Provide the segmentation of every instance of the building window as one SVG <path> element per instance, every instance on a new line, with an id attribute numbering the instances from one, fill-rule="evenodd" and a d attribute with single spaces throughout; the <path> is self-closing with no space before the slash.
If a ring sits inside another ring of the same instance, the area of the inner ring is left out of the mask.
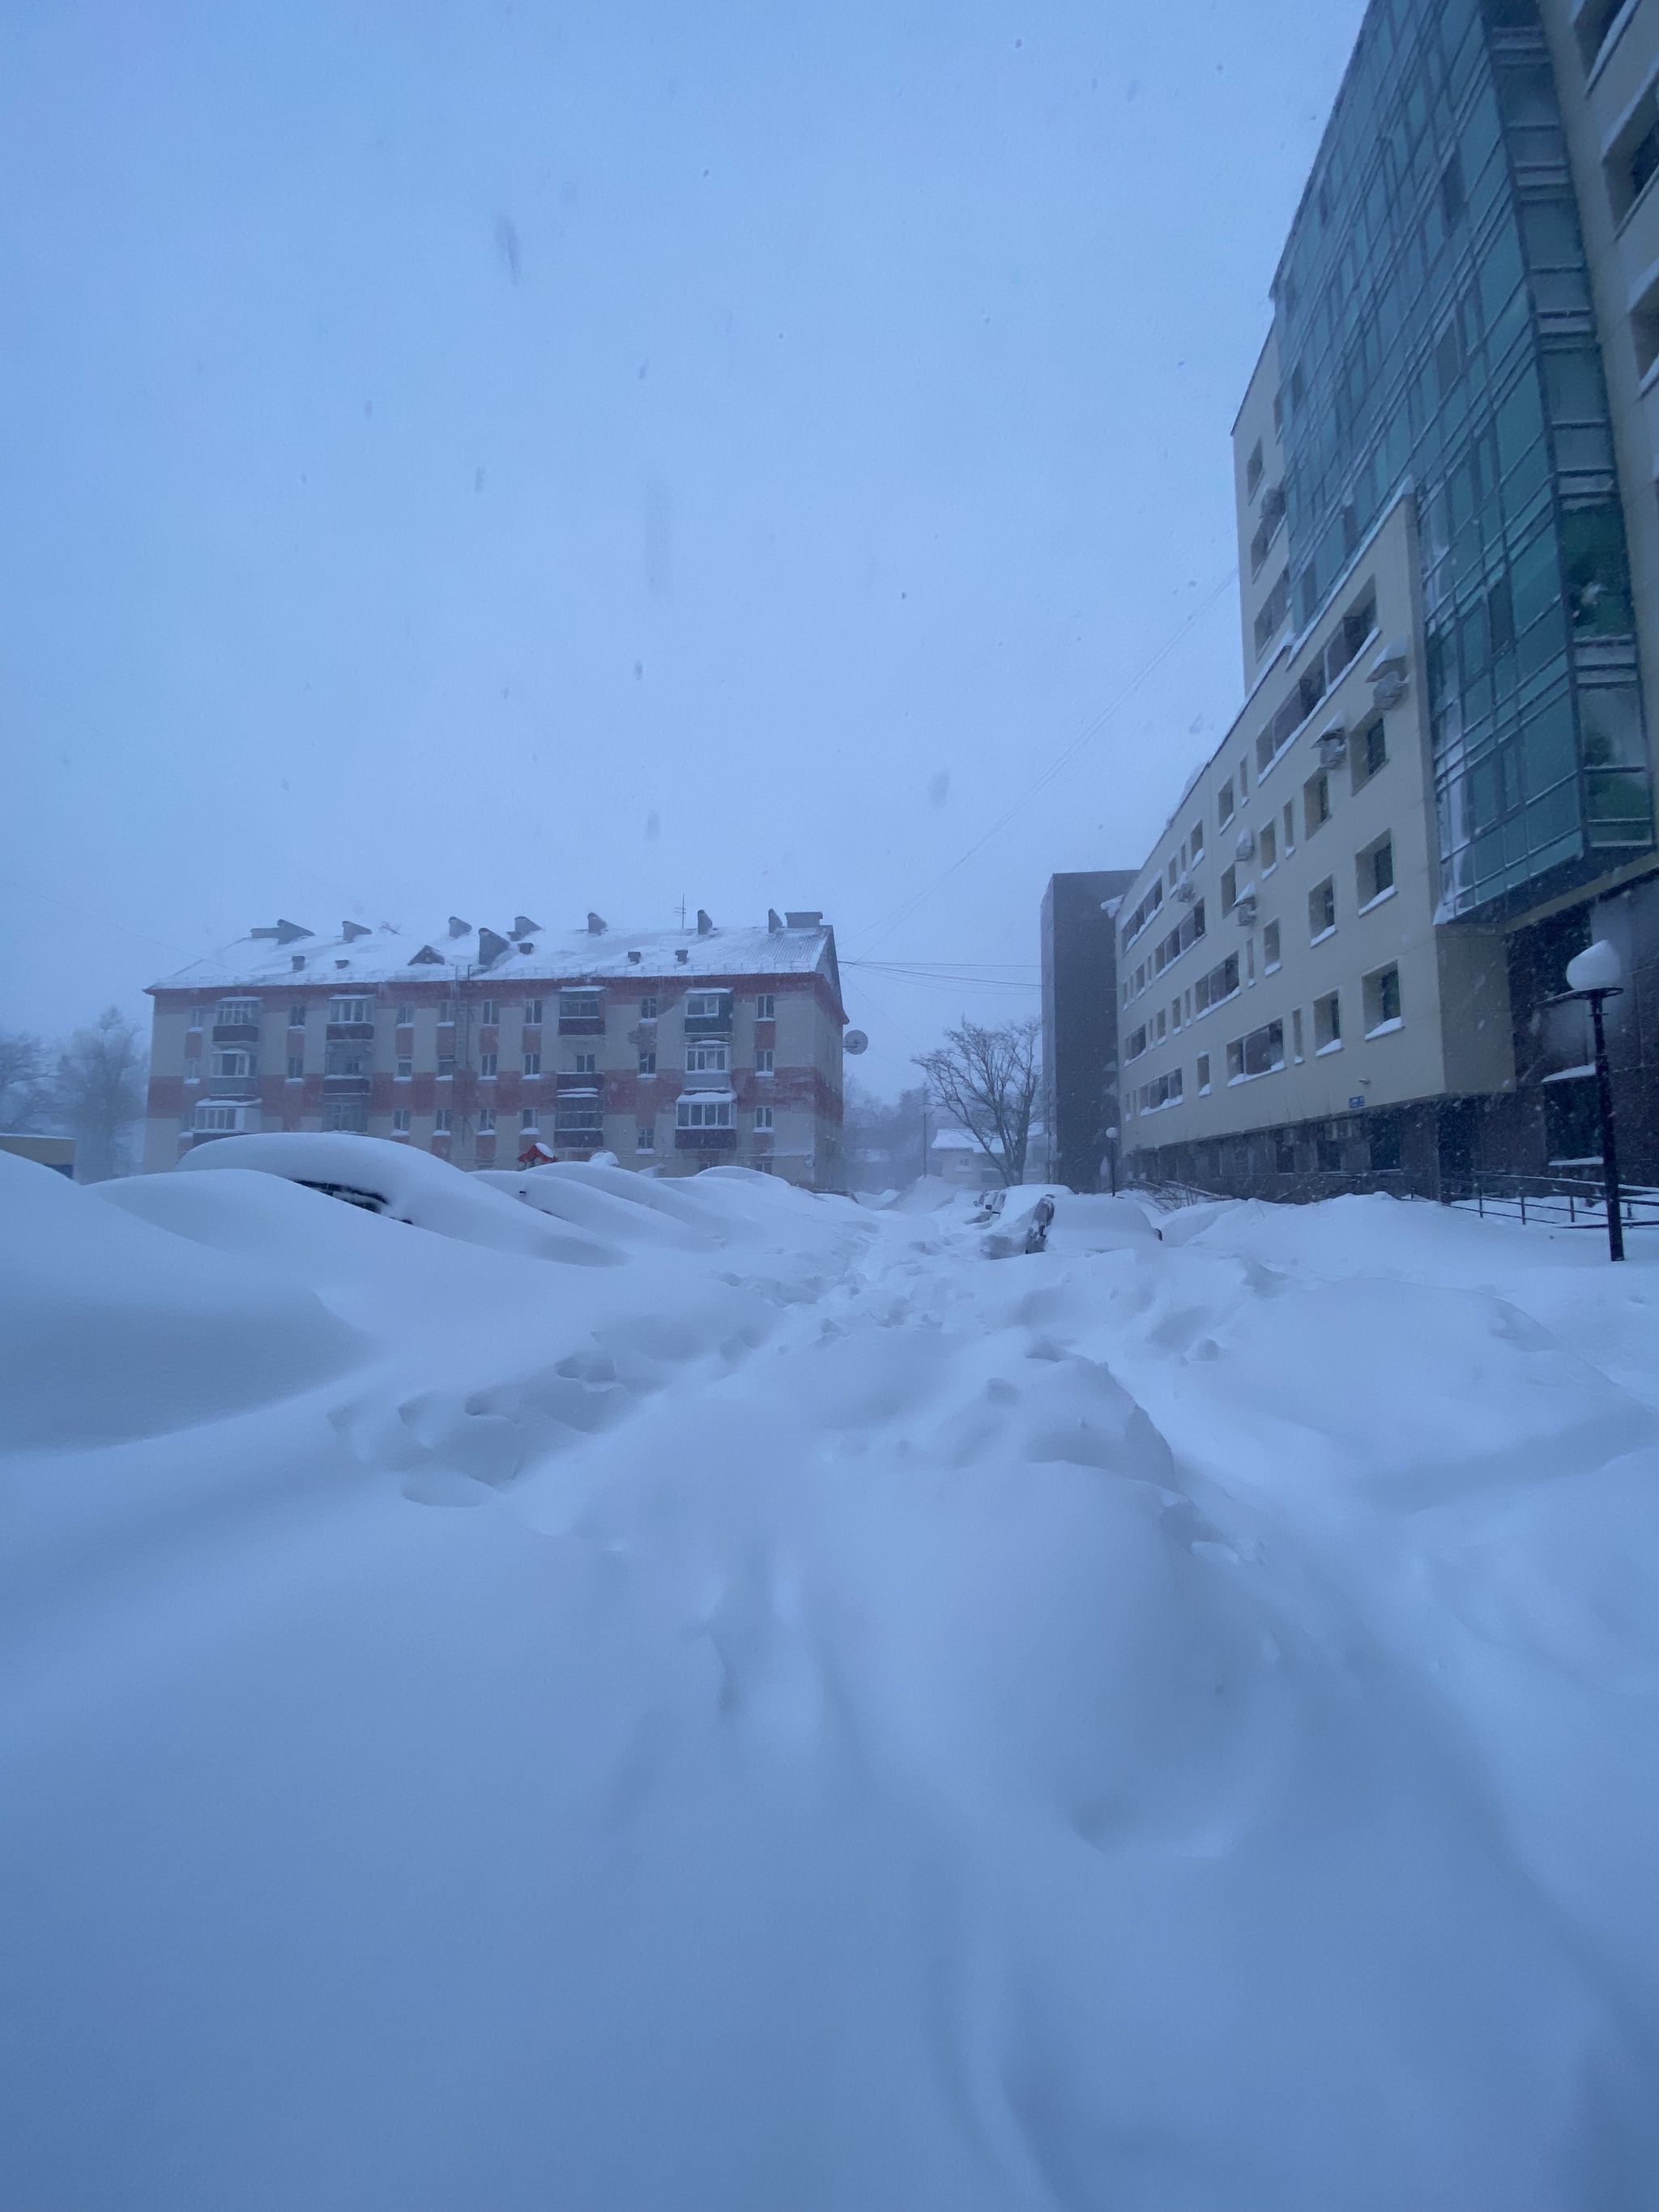
<path id="1" fill-rule="evenodd" d="M 756 1050 L 756 1073 L 759 1075 L 772 1075 L 775 1071 L 775 1055 L 772 1048 L 764 1048 Z"/>
<path id="2" fill-rule="evenodd" d="M 495 1079 L 497 1073 L 498 1054 L 494 1052 L 480 1053 L 478 1073 L 481 1079 L 487 1080 Z"/>
<path id="3" fill-rule="evenodd" d="M 1401 1027 L 1400 976 L 1397 964 L 1392 964 L 1364 978 L 1362 985 L 1365 1034 L 1371 1036 Z"/>
<path id="4" fill-rule="evenodd" d="M 1280 948 L 1280 926 L 1276 921 L 1265 925 L 1262 934 L 1263 973 L 1270 974 L 1277 970 L 1281 964 Z"/>
<path id="5" fill-rule="evenodd" d="M 398 1002 L 396 1010 L 396 1023 L 398 1026 L 404 1027 L 412 1026 L 415 1018 L 415 1007 L 413 1002 Z"/>
<path id="6" fill-rule="evenodd" d="M 204 1008 L 200 1006 L 194 1006 L 189 1010 L 188 1026 L 191 1031 L 200 1031 L 204 1024 Z"/>
<path id="7" fill-rule="evenodd" d="M 1189 836 L 1189 848 L 1194 862 L 1202 856 L 1204 850 L 1204 823 L 1201 818 L 1194 822 Z"/>
<path id="8" fill-rule="evenodd" d="M 1626 0 L 1589 0 L 1579 10 L 1574 26 L 1583 69 L 1587 75 L 1595 68 L 1613 24 L 1621 13 Z"/>
<path id="9" fill-rule="evenodd" d="M 1247 461 L 1245 487 L 1247 499 L 1253 498 L 1260 483 L 1263 472 L 1264 465 L 1262 441 L 1258 437 Z"/>
<path id="10" fill-rule="evenodd" d="M 392 1119 L 392 1131 L 393 1135 L 409 1135 L 412 1121 L 410 1110 L 408 1107 L 393 1109 Z"/>
<path id="11" fill-rule="evenodd" d="M 286 1080 L 297 1081 L 303 1079 L 304 1071 L 303 1055 L 289 1055 L 287 1061 L 287 1071 Z"/>
<path id="12" fill-rule="evenodd" d="M 1231 780 L 1228 779 L 1219 788 L 1217 801 L 1218 822 L 1224 827 L 1231 818 L 1235 811 L 1235 794 Z"/>
<path id="13" fill-rule="evenodd" d="M 1197 1088 L 1200 1095 L 1207 1095 L 1211 1090 L 1210 1058 L 1207 1054 L 1198 1055 L 1196 1065 Z"/>
<path id="14" fill-rule="evenodd" d="M 573 1072 L 579 1073 L 592 1073 L 596 1072 L 597 1065 L 596 1054 L 591 1052 L 574 1054 L 573 1060 Z"/>
<path id="15" fill-rule="evenodd" d="M 654 1152 L 654 1128 L 647 1125 L 639 1125 L 636 1128 L 636 1153 L 647 1154 Z"/>
<path id="16" fill-rule="evenodd" d="M 189 1083 L 196 1083 L 200 1081 L 200 1060 L 198 1056 L 188 1056 L 185 1062 L 185 1082 Z"/>
<path id="17" fill-rule="evenodd" d="M 290 1007 L 289 1017 L 289 1028 L 293 1029 L 304 1029 L 307 1019 L 307 1007 L 303 1005 L 295 1005 Z"/>
<path id="18" fill-rule="evenodd" d="M 539 999 L 526 1000 L 523 1014 L 524 1023 L 529 1026 L 541 1026 L 543 1020 L 543 1001 Z"/>
<path id="19" fill-rule="evenodd" d="M 538 1052 L 526 1052 L 523 1055 L 522 1073 L 526 1078 L 538 1078 L 541 1071 L 541 1054 Z"/>
<path id="20" fill-rule="evenodd" d="M 1659 167 L 1659 80 L 1651 77 L 1620 128 L 1602 164 L 1614 226 L 1620 225 L 1633 209 Z"/>
<path id="21" fill-rule="evenodd" d="M 1328 775 L 1322 770 L 1308 781 L 1304 788 L 1304 822 L 1305 834 L 1310 836 L 1330 818 L 1331 806 Z"/>
<path id="22" fill-rule="evenodd" d="M 195 1108 L 192 1127 L 198 1131 L 222 1133 L 238 1133 L 245 1131 L 248 1125 L 249 1109 L 228 1104 L 203 1103 Z"/>
<path id="23" fill-rule="evenodd" d="M 495 1114 L 493 1109 L 486 1107 L 479 1109 L 477 1118 L 477 1131 L 480 1135 L 494 1136 L 495 1127 Z"/>
<path id="24" fill-rule="evenodd" d="M 722 993 L 688 993 L 684 1007 L 684 1018 L 689 1020 L 711 1020 L 719 1018 L 722 1012 Z"/>
<path id="25" fill-rule="evenodd" d="M 362 1077 L 370 1073 L 371 1046 L 364 1042 L 335 1042 L 326 1045 L 325 1057 L 325 1075 Z"/>
<path id="26" fill-rule="evenodd" d="M 1262 873 L 1264 877 L 1273 871 L 1277 864 L 1277 837 L 1275 825 L 1270 819 L 1263 826 L 1260 833 L 1259 847 Z"/>
<path id="27" fill-rule="evenodd" d="M 1354 789 L 1363 787 L 1386 763 L 1388 758 L 1384 720 L 1380 717 L 1369 726 L 1354 746 L 1352 755 Z"/>
<path id="28" fill-rule="evenodd" d="M 447 1108 L 435 1110 L 434 1122 L 434 1136 L 449 1136 L 452 1129 L 452 1110 Z"/>
<path id="29" fill-rule="evenodd" d="M 641 1050 L 638 1055 L 638 1073 L 642 1077 L 653 1077 L 656 1072 L 656 1054 L 654 1050 Z"/>
<path id="30" fill-rule="evenodd" d="M 1295 851 L 1294 822 L 1294 810 L 1292 803 L 1285 803 L 1282 812 L 1284 848 L 1286 855 Z"/>
<path id="31" fill-rule="evenodd" d="M 243 1051 L 218 1051 L 212 1055 L 211 1073 L 216 1079 L 247 1079 L 252 1074 L 254 1063 L 252 1054 Z"/>
<path id="32" fill-rule="evenodd" d="M 767 993 L 759 994 L 757 999 L 756 1017 L 757 1020 L 772 1020 L 775 1018 L 775 994 Z"/>
<path id="33" fill-rule="evenodd" d="M 724 1043 L 699 1043 L 688 1045 L 685 1050 L 685 1068 L 687 1073 L 724 1073 L 729 1071 L 729 1048 Z"/>
<path id="34" fill-rule="evenodd" d="M 368 1103 L 357 1097 L 325 1101 L 323 1117 L 324 1129 L 333 1132 L 366 1133 L 368 1126 Z"/>
<path id="35" fill-rule="evenodd" d="M 482 1025 L 496 1025 L 500 1021 L 500 1003 L 489 998 L 480 1001 L 479 1018 Z"/>
<path id="36" fill-rule="evenodd" d="M 1314 1035 L 1316 1055 L 1339 1048 L 1341 1042 L 1340 995 L 1334 992 L 1314 1003 Z"/>
<path id="37" fill-rule="evenodd" d="M 373 1020 L 372 1001 L 367 997 L 335 997 L 330 1004 L 329 1022 L 337 1024 L 358 1024 L 369 1023 Z"/>
<path id="38" fill-rule="evenodd" d="M 586 1024 L 603 1020 L 603 1006 L 601 995 L 596 992 L 561 992 L 559 1002 L 559 1017 L 561 1023 L 577 1021 Z"/>
<path id="39" fill-rule="evenodd" d="M 259 1018 L 260 1003 L 257 999 L 229 999 L 219 1003 L 216 1015 L 216 1024 L 223 1026 L 242 1026 L 258 1024 Z"/>
<path id="40" fill-rule="evenodd" d="M 412 1055 L 404 1055 L 397 1057 L 395 1064 L 395 1079 L 401 1081 L 412 1080 Z"/>
<path id="41" fill-rule="evenodd" d="M 1221 910 L 1224 916 L 1231 913 L 1237 902 L 1237 866 L 1231 865 L 1222 873 L 1220 879 L 1220 896 Z"/>
<path id="42" fill-rule="evenodd" d="M 521 1131 L 528 1133 L 536 1131 L 538 1126 L 538 1110 L 534 1107 L 522 1109 L 520 1118 Z"/>
<path id="43" fill-rule="evenodd" d="M 774 1109 L 769 1106 L 760 1106 L 754 1110 L 754 1127 L 757 1133 L 770 1133 L 774 1128 Z"/>
<path id="44" fill-rule="evenodd" d="M 439 1079 L 453 1079 L 455 1071 L 455 1059 L 453 1054 L 440 1054 L 437 1061 L 437 1075 Z"/>
<path id="45" fill-rule="evenodd" d="M 562 1145 L 579 1144 L 597 1147 L 602 1138 L 602 1115 L 598 1104 L 561 1102 L 556 1109 L 555 1121 L 556 1140 Z"/>
<path id="46" fill-rule="evenodd" d="M 1299 1007 L 1292 1012 L 1292 1052 L 1294 1062 L 1301 1065 L 1304 1060 L 1303 1024 L 1302 1012 Z"/>
<path id="47" fill-rule="evenodd" d="M 1334 878 L 1327 878 L 1308 894 L 1308 908 L 1310 943 L 1318 943 L 1334 930 L 1336 921 L 1334 902 Z"/>
<path id="48" fill-rule="evenodd" d="M 1283 1022 L 1277 1019 L 1227 1044 L 1228 1081 L 1231 1085 L 1282 1069 L 1285 1064 Z"/>
<path id="49" fill-rule="evenodd" d="M 1231 954 L 1197 981 L 1194 987 L 1195 1017 L 1200 1016 L 1237 994 L 1240 988 L 1240 966 L 1238 955 Z"/>
<path id="50" fill-rule="evenodd" d="M 1391 836 L 1387 834 L 1357 855 L 1356 868 L 1358 902 L 1361 910 L 1383 897 L 1394 888 L 1395 878 Z"/>
<path id="51" fill-rule="evenodd" d="M 436 1019 L 440 1025 L 453 1024 L 455 1018 L 454 1001 L 448 1000 L 438 1001 L 436 1011 Z"/>
<path id="52" fill-rule="evenodd" d="M 730 1099 L 701 1099 L 694 1097 L 681 1097 L 677 1105 L 677 1126 L 683 1129 L 708 1128 L 728 1129 L 733 1127 L 732 1103 Z"/>
<path id="53" fill-rule="evenodd" d="M 640 1006 L 639 1019 L 642 1022 L 657 1020 L 659 1017 L 658 998 L 651 994 L 641 999 Z"/>

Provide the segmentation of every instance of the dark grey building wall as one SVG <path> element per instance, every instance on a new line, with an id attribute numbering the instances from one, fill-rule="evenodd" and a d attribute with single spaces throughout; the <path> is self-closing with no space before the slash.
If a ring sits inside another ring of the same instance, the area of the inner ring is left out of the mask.
<path id="1" fill-rule="evenodd" d="M 1102 902 L 1119 900 L 1136 879 L 1133 869 L 1073 872 L 1053 876 L 1045 891 L 1041 909 L 1042 1001 L 1043 1099 L 1049 1139 L 1051 1177 L 1072 1189 L 1091 1193 L 1099 1187 L 1108 1127 L 1117 1126 L 1117 1018 L 1116 932 Z"/>

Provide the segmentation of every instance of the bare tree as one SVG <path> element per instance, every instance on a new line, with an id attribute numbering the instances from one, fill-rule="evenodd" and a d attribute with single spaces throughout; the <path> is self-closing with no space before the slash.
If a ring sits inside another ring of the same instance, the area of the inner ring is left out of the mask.
<path id="1" fill-rule="evenodd" d="M 138 1030 L 112 1006 L 89 1028 L 76 1031 L 59 1057 L 54 1085 L 56 1114 L 76 1139 L 76 1179 L 88 1183 L 131 1171 L 130 1137 L 145 1110 L 148 1062 Z"/>
<path id="2" fill-rule="evenodd" d="M 1041 1080 L 1039 1060 L 1040 1021 L 1031 1018 L 988 1029 L 964 1019 L 956 1027 L 946 1030 L 945 1045 L 915 1059 L 941 1109 L 973 1136 L 1007 1186 L 1019 1184 L 1024 1176 L 1032 1117 Z"/>
<path id="3" fill-rule="evenodd" d="M 0 1130 L 9 1133 L 32 1129 L 52 1113 L 47 1048 L 39 1036 L 21 1032 L 0 1032 Z"/>

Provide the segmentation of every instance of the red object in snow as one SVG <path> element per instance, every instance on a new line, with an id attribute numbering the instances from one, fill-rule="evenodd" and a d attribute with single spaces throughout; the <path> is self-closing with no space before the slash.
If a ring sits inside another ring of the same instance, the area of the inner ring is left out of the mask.
<path id="1" fill-rule="evenodd" d="M 553 1163 L 555 1154 L 538 1140 L 527 1147 L 519 1157 L 519 1164 L 521 1169 L 533 1168 L 541 1164 Z"/>

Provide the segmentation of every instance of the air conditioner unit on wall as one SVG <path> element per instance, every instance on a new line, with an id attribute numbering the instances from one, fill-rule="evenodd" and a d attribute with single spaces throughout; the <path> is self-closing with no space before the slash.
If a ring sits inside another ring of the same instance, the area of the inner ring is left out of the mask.
<path id="1" fill-rule="evenodd" d="M 1316 751 L 1320 767 L 1328 769 L 1340 765 L 1346 755 L 1346 732 L 1341 724 L 1334 724 L 1321 733 L 1316 741 Z"/>

